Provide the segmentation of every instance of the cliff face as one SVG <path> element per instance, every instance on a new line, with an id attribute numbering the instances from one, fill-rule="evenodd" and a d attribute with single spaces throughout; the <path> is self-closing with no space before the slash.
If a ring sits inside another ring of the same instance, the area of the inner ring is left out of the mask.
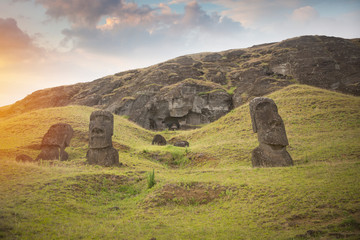
<path id="1" fill-rule="evenodd" d="M 88 83 L 82 83 L 37 91 L 18 102 L 10 106 L 0 109 L 0 116 L 9 115 L 40 108 L 69 105 L 70 104 L 86 105 L 108 110 L 118 115 L 127 115 L 129 119 L 148 129 L 156 129 L 160 130 L 172 126 L 186 128 L 214 121 L 234 108 L 257 96 L 262 96 L 294 83 L 301 83 L 351 94 L 360 95 L 360 42 L 358 38 L 352 40 L 322 36 L 303 36 L 276 43 L 264 44 L 245 49 L 232 50 L 216 53 L 201 53 L 179 57 L 147 68 L 127 71 L 108 76 Z"/>

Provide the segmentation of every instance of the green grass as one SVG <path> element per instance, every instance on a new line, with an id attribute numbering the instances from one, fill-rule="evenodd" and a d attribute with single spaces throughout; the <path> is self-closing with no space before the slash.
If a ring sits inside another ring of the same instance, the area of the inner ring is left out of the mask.
<path id="1" fill-rule="evenodd" d="M 88 121 L 93 108 L 78 106 L 43 109 L 0 120 L 0 238 L 11 239 L 227 239 L 312 239 L 306 235 L 308 230 L 317 231 L 314 239 L 334 239 L 336 234 L 358 240 L 360 234 L 360 160 L 360 98 L 301 85 L 294 85 L 269 95 L 275 102 L 284 121 L 290 145 L 288 150 L 294 160 L 294 166 L 282 168 L 251 168 L 250 151 L 258 145 L 256 134 L 252 132 L 248 104 L 239 107 L 217 121 L 194 131 L 165 131 L 160 133 L 168 140 L 173 137 L 189 141 L 190 148 L 151 145 L 152 136 L 157 133 L 143 129 L 120 116 L 115 116 L 114 146 L 118 149 L 122 167 L 108 168 L 84 165 L 87 146 Z M 24 152 L 34 158 L 40 152 L 36 147 L 49 127 L 56 122 L 70 123 L 76 132 L 68 149 L 71 162 L 44 161 L 39 164 L 31 163 L 18 163 L 14 161 L 16 155 Z M 156 185 L 148 189 L 148 173 L 154 171 Z M 214 196 L 215 189 L 224 189 Z M 170 190 L 168 186 L 182 186 Z"/>

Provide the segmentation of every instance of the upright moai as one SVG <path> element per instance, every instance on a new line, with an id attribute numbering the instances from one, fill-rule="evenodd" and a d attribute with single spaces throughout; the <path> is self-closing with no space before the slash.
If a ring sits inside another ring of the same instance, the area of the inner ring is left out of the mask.
<path id="1" fill-rule="evenodd" d="M 72 128 L 69 124 L 63 123 L 59 123 L 51 126 L 47 132 L 44 136 L 42 140 L 41 147 L 41 153 L 37 156 L 36 160 L 56 160 L 60 159 L 62 161 L 68 160 L 68 153 L 64 149 L 69 146 L 72 137 L 74 132 Z"/>
<path id="2" fill-rule="evenodd" d="M 289 145 L 285 129 L 284 123 L 278 112 L 277 106 L 273 100 L 269 98 L 257 97 L 250 101 L 250 112 L 253 131 L 258 134 L 259 146 L 252 151 L 252 163 L 253 167 L 272 167 L 289 166 L 293 165 L 293 161 L 286 149 L 286 146 Z"/>
<path id="3" fill-rule="evenodd" d="M 92 112 L 90 117 L 89 132 L 89 149 L 86 156 L 87 160 L 87 163 L 92 164 L 107 166 L 119 165 L 119 156 L 117 150 L 113 148 L 112 141 L 113 130 L 114 120 L 112 113 L 108 111 L 99 110 Z"/>

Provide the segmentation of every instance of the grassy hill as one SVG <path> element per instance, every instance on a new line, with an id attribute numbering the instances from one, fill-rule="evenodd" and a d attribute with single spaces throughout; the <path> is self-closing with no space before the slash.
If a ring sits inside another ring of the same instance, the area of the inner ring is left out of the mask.
<path id="1" fill-rule="evenodd" d="M 11 239 L 184 239 L 328 239 L 342 238 L 358 239 L 360 235 L 360 143 L 360 98 L 341 94 L 303 85 L 293 85 L 269 95 L 275 102 L 284 121 L 290 144 L 288 150 L 294 160 L 294 166 L 283 168 L 251 168 L 250 153 L 258 144 L 256 134 L 252 132 L 248 104 L 241 106 L 215 122 L 192 131 L 160 132 L 168 139 L 182 139 L 190 141 L 190 147 L 186 149 L 172 146 L 151 146 L 151 140 L 155 132 L 148 131 L 119 116 L 114 116 L 115 121 L 113 141 L 124 167 L 107 168 L 84 165 L 87 148 L 87 136 L 89 116 L 94 109 L 90 107 L 76 106 L 43 109 L 0 119 L 0 238 Z M 76 132 L 67 151 L 71 160 L 67 162 L 43 161 L 39 163 L 18 163 L 13 160 L 17 154 L 24 153 L 36 158 L 41 139 L 51 125 L 58 122 L 70 123 Z M 156 184 L 152 189 L 147 188 L 148 173 L 155 169 Z"/>

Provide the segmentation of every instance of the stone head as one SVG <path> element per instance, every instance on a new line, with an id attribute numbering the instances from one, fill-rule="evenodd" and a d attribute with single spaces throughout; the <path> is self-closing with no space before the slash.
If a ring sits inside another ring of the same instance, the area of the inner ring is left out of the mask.
<path id="1" fill-rule="evenodd" d="M 57 146 L 61 148 L 65 148 L 70 145 L 70 142 L 73 135 L 73 131 L 72 127 L 68 124 L 64 123 L 58 123 L 51 126 L 48 131 L 44 136 L 42 142 L 42 146 Z"/>
<path id="2" fill-rule="evenodd" d="M 101 148 L 112 147 L 112 141 L 113 129 L 114 121 L 112 113 L 108 111 L 98 110 L 100 111 L 93 111 L 90 117 L 89 132 L 89 147 L 92 148 Z"/>
<path id="3" fill-rule="evenodd" d="M 278 112 L 277 106 L 273 100 L 269 98 L 257 97 L 250 101 L 250 111 L 252 123 L 253 131 L 258 134 L 258 138 L 259 142 L 270 145 L 288 146 L 288 140 L 286 135 L 285 128 L 283 121 Z"/>

